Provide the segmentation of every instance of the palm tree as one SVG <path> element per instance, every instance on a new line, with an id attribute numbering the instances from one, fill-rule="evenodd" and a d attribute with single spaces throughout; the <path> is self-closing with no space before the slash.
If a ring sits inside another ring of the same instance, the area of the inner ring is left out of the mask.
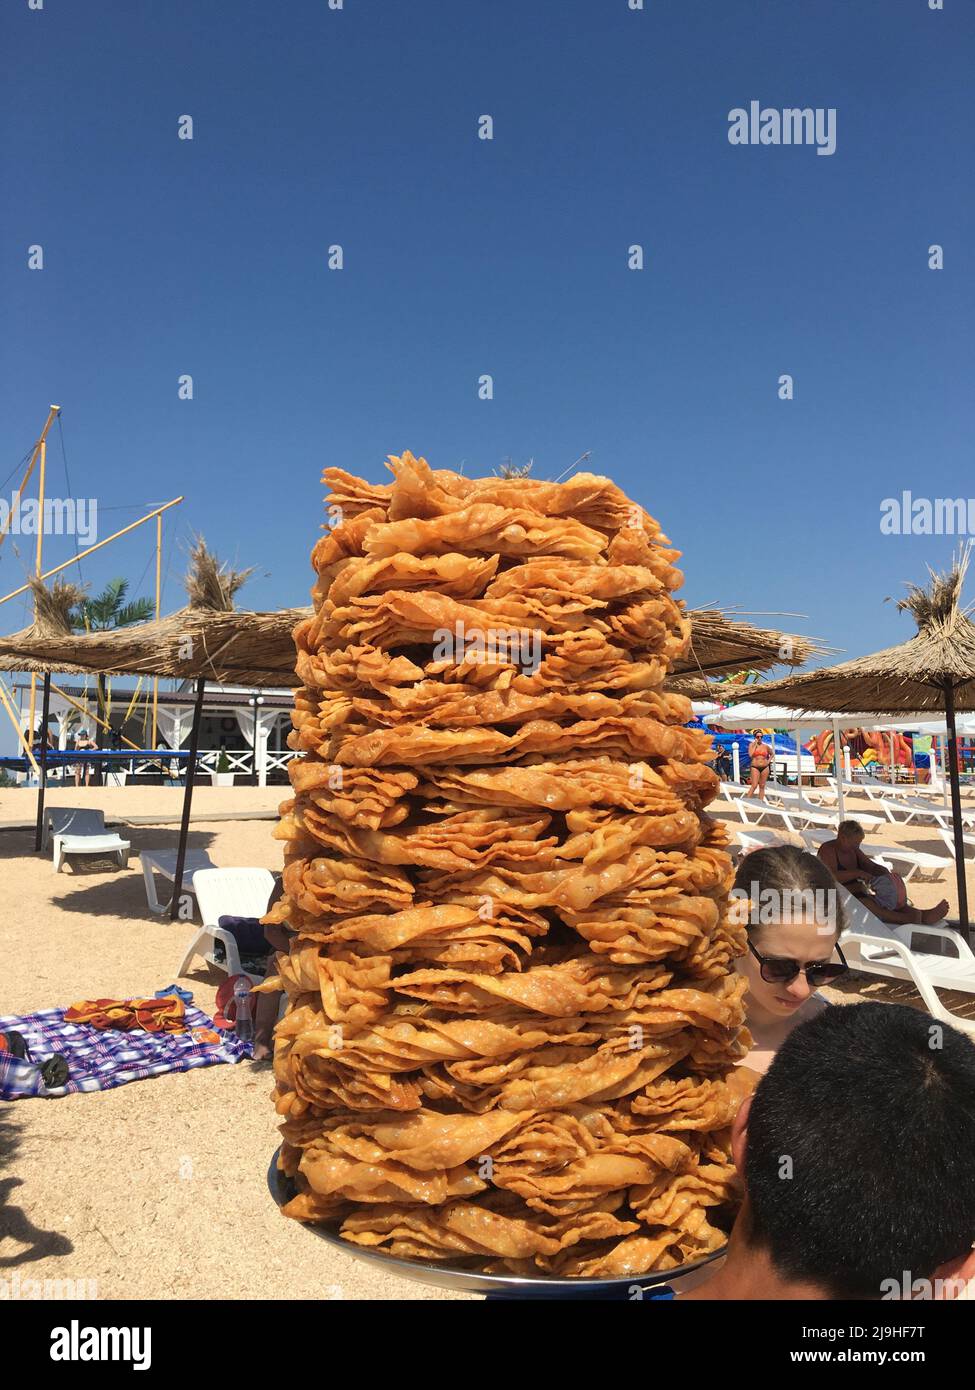
<path id="1" fill-rule="evenodd" d="M 129 580 L 119 577 L 109 581 L 102 593 L 95 596 L 84 596 L 70 614 L 72 630 L 89 632 L 114 630 L 148 621 L 155 615 L 154 603 L 147 597 L 128 602 Z M 102 673 L 96 676 L 98 717 L 107 724 L 110 712 L 110 685 Z M 104 747 L 104 724 L 98 723 L 96 730 L 96 743 L 99 748 Z M 100 783 L 100 770 L 96 768 L 95 781 Z"/>

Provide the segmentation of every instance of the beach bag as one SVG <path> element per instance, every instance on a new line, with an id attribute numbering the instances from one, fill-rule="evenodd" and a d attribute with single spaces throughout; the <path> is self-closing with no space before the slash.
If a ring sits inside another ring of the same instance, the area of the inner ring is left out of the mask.
<path id="1" fill-rule="evenodd" d="M 872 885 L 874 895 L 881 906 L 890 910 L 898 909 L 904 907 L 907 902 L 907 894 L 906 887 L 902 878 L 898 873 L 888 872 L 873 878 Z"/>

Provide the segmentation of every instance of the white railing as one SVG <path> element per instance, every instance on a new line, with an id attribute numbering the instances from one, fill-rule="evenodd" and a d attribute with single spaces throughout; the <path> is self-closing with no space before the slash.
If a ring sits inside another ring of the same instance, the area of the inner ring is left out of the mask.
<path id="1" fill-rule="evenodd" d="M 188 758 L 167 757 L 165 749 L 159 756 L 149 757 L 132 754 L 131 758 L 121 758 L 116 755 L 101 764 L 103 780 L 108 786 L 124 784 L 128 777 L 139 775 L 158 775 L 161 771 L 165 780 L 180 781 L 184 778 Z M 226 759 L 226 770 L 242 780 L 253 777 L 253 755 L 250 749 L 199 749 L 197 760 L 197 774 L 205 776 L 215 773 L 222 756 Z M 290 749 L 281 751 L 265 750 L 262 770 L 259 750 L 259 785 L 265 785 L 268 775 L 273 772 L 284 772 L 295 755 Z M 48 768 L 48 784 L 55 784 L 62 780 L 74 782 L 74 763 L 59 763 Z M 16 781 L 22 785 L 35 783 L 36 779 L 32 771 L 15 773 Z"/>

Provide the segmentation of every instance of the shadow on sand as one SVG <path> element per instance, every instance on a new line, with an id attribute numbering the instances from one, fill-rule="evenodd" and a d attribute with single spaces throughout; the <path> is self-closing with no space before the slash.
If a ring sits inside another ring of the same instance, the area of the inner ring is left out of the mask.
<path id="1" fill-rule="evenodd" d="M 23 1179 L 11 1176 L 0 1178 L 0 1268 L 9 1269 L 48 1257 L 70 1254 L 75 1247 L 67 1237 L 56 1232 L 43 1230 L 35 1225 L 21 1208 L 11 1203 L 10 1194 L 17 1187 L 23 1185 Z M 17 1102 L 0 1102 L 3 1107 L 0 1111 L 0 1171 L 10 1166 L 20 1147 L 19 1120 L 11 1108 Z M 10 1251 L 11 1244 L 26 1247 L 18 1251 Z"/>
<path id="2" fill-rule="evenodd" d="M 126 834 L 132 845 L 128 870 L 106 869 L 102 861 L 88 866 L 76 858 L 71 865 L 71 873 L 62 875 L 63 890 L 60 885 L 56 904 L 62 910 L 92 916 L 112 916 L 164 921 L 169 919 L 149 913 L 141 868 L 137 855 L 141 849 L 176 849 L 176 836 L 168 836 L 162 841 L 159 833 L 133 828 Z M 214 833 L 205 831 L 189 831 L 186 847 L 190 850 L 208 850 L 213 843 Z M 157 878 L 157 890 L 161 903 L 169 899 L 173 884 Z M 50 864 L 42 865 L 38 856 L 40 871 L 50 871 Z M 86 880 L 97 879 L 82 886 Z"/>

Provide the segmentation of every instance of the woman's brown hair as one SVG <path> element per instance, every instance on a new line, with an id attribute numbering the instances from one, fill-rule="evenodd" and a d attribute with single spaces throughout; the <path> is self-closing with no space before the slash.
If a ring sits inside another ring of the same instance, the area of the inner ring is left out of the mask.
<path id="1" fill-rule="evenodd" d="M 839 936 L 846 927 L 846 916 L 833 876 L 817 856 L 791 845 L 779 845 L 753 851 L 741 858 L 735 878 L 733 896 L 751 903 L 746 925 L 749 933 L 773 922 L 790 920 L 788 913 L 797 907 L 814 908 L 814 915 L 827 921 Z M 768 914 L 762 917 L 762 904 Z"/>

